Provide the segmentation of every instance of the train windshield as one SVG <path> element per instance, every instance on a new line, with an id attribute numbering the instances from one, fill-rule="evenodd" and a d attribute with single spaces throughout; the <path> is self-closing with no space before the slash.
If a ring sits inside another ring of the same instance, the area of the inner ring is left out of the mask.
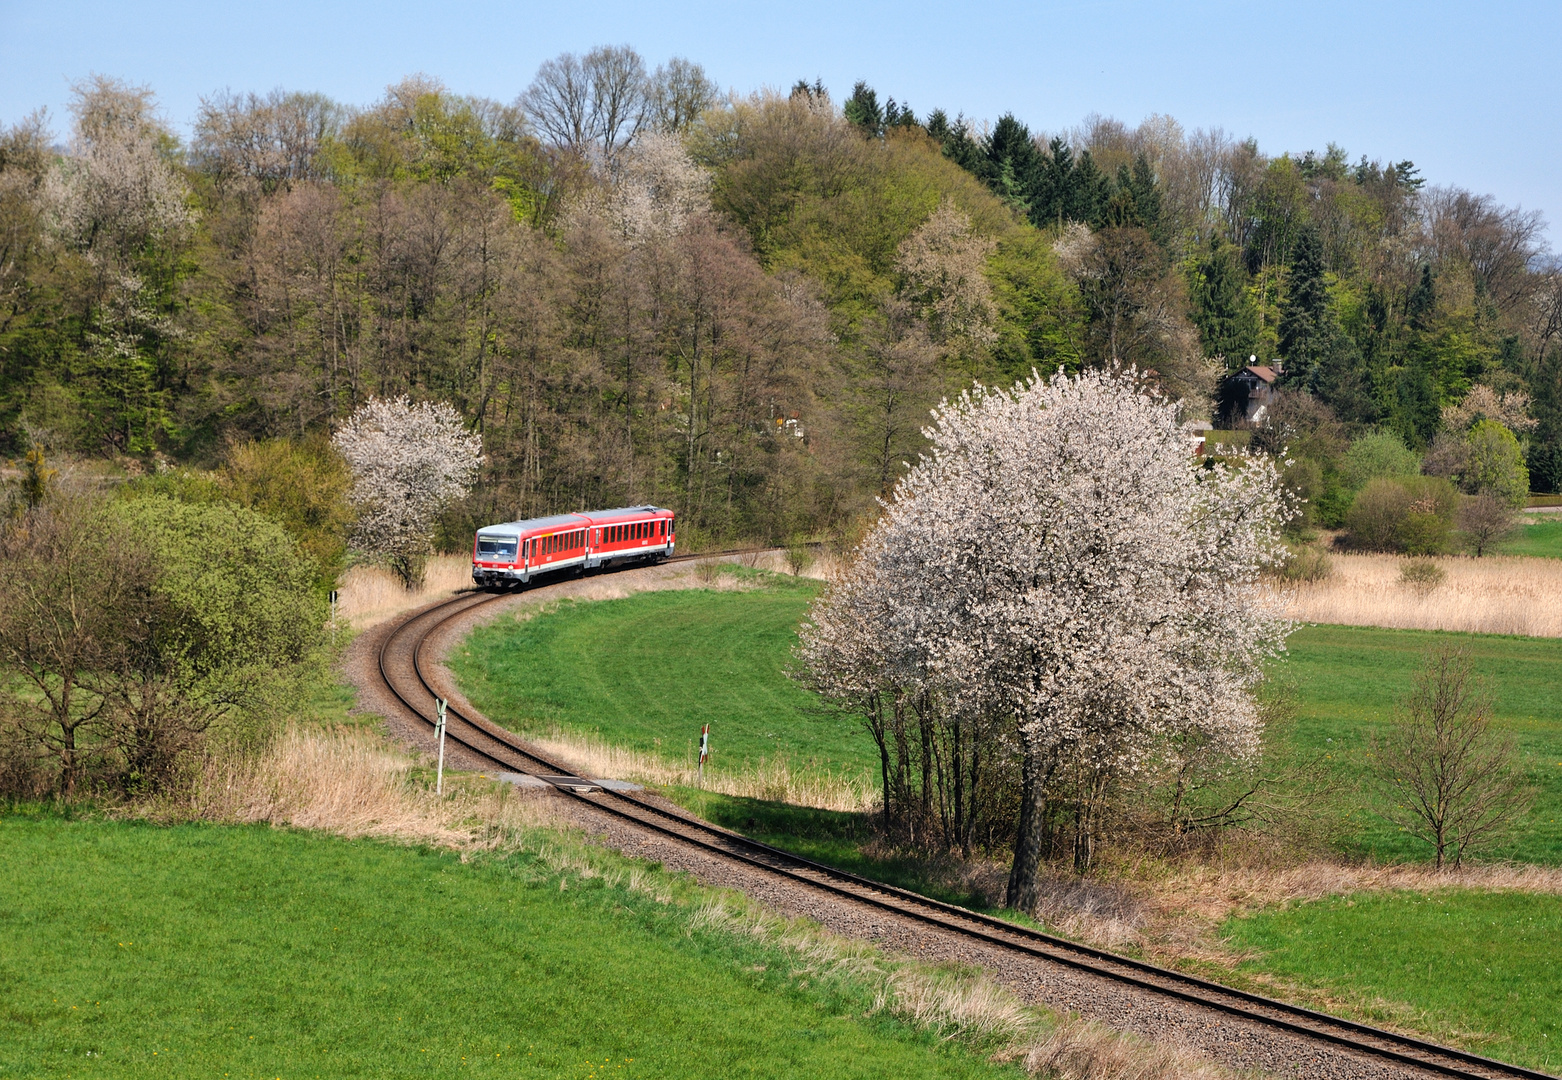
<path id="1" fill-rule="evenodd" d="M 509 536 L 479 536 L 477 540 L 478 556 L 494 559 L 513 559 L 516 554 L 518 545 L 517 538 Z"/>

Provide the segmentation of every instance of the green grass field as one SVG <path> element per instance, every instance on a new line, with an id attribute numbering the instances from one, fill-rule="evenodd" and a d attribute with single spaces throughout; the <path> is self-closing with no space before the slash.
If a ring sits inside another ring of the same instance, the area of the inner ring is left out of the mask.
<path id="1" fill-rule="evenodd" d="M 1451 639 L 1468 647 L 1476 670 L 1491 682 L 1501 726 L 1515 735 L 1523 764 L 1538 794 L 1529 819 L 1512 841 L 1487 854 L 1516 860 L 1555 864 L 1562 861 L 1562 677 L 1562 640 L 1336 626 L 1312 626 L 1299 629 L 1290 639 L 1288 657 L 1276 667 L 1276 674 L 1296 687 L 1299 715 L 1289 743 L 1297 754 L 1326 755 L 1337 787 L 1335 810 L 1350 821 L 1345 833 L 1350 849 L 1388 860 L 1424 857 L 1427 848 L 1401 833 L 1372 811 L 1376 803 L 1367 790 L 1369 741 L 1374 730 L 1392 716 L 1397 703 L 1406 696 L 1428 650 Z"/>
<path id="2" fill-rule="evenodd" d="M 713 768 L 780 753 L 797 762 L 876 771 L 874 747 L 860 727 L 819 716 L 808 695 L 785 677 L 796 628 L 817 588 L 813 582 L 770 576 L 766 587 L 745 592 L 696 590 L 642 594 L 619 600 L 569 605 L 519 624 L 506 620 L 478 629 L 452 659 L 464 689 L 490 716 L 524 731 L 556 725 L 681 760 L 696 742 L 701 723 L 712 723 Z M 1454 638 L 1470 647 L 1477 669 L 1494 684 L 1501 725 L 1514 732 L 1538 797 L 1529 820 L 1514 841 L 1491 854 L 1527 861 L 1562 863 L 1562 640 L 1311 625 L 1297 630 L 1273 673 L 1296 688 L 1299 718 L 1289 736 L 1290 753 L 1325 756 L 1337 787 L 1332 803 L 1349 850 L 1389 859 L 1420 858 L 1425 849 L 1372 812 L 1374 801 L 1366 785 L 1367 746 L 1373 732 L 1405 697 L 1427 650 Z M 821 823 L 810 820 L 796 838 L 822 842 Z M 732 810 L 729 817 L 755 817 L 749 810 Z M 834 830 L 846 844 L 853 830 Z"/>
<path id="3" fill-rule="evenodd" d="M 746 937 L 696 928 L 690 914 L 707 893 L 678 878 L 657 878 L 677 899 L 668 905 L 629 888 L 560 875 L 532 856 L 479 857 L 258 827 L 155 826 L 12 814 L 0 816 L 0 853 L 6 872 L 0 895 L 0 1078 L 244 1077 L 968 1077 L 1014 1075 L 949 1042 L 932 1039 L 888 1019 L 862 1019 L 869 1005 L 864 987 L 794 978 L 787 955 Z"/>
<path id="4" fill-rule="evenodd" d="M 1562 938 L 1562 899 L 1552 896 L 1448 890 L 1426 895 L 1409 892 L 1358 895 L 1299 905 L 1228 922 L 1223 931 L 1232 946 L 1259 954 L 1246 965 L 1343 998 L 1380 1022 L 1408 1023 L 1442 1037 L 1450 1037 L 1483 1054 L 1554 1072 L 1562 1065 L 1562 962 L 1555 947 Z M 1385 1007 L 1385 1002 L 1403 1003 L 1400 1008 Z"/>
<path id="5" fill-rule="evenodd" d="M 691 759 L 704 723 L 711 723 L 712 769 L 734 769 L 781 753 L 795 764 L 856 771 L 877 766 L 871 744 L 857 727 L 820 716 L 811 695 L 786 677 L 796 629 L 819 585 L 815 580 L 753 574 L 757 587 L 745 592 L 698 590 L 644 593 L 612 601 L 572 603 L 520 623 L 503 619 L 477 629 L 449 660 L 465 692 L 489 717 L 522 731 L 545 731 L 553 725 L 682 762 Z"/>
<path id="6" fill-rule="evenodd" d="M 1530 518 L 1520 527 L 1515 536 L 1503 542 L 1498 549 L 1502 554 L 1557 558 L 1562 558 L 1562 513 L 1542 516 L 1537 515 Z"/>
<path id="7" fill-rule="evenodd" d="M 747 754 L 775 753 L 873 765 L 871 742 L 857 729 L 831 731 L 828 752 L 821 750 L 821 721 L 783 674 L 796 627 L 813 592 L 806 584 L 781 581 L 772 589 L 747 593 L 701 591 L 660 593 L 563 609 L 519 626 L 496 624 L 476 633 L 458 668 L 479 704 L 501 701 L 504 717 L 589 731 L 648 750 L 667 745 L 688 718 L 711 719 L 713 736 Z M 1562 901 L 1555 897 L 1451 892 L 1435 895 L 1362 896 L 1264 913 L 1226 925 L 1232 945 L 1261 954 L 1249 967 L 1333 993 L 1366 1015 L 1473 1044 L 1497 1056 L 1548 1066 L 1562 998 L 1562 974 L 1551 947 L 1562 932 Z M 1282 752 L 1300 757 L 1323 756 L 1336 787 L 1330 805 L 1348 850 L 1384 859 L 1425 858 L 1426 850 L 1375 814 L 1366 771 L 1369 737 L 1405 696 L 1428 650 L 1452 637 L 1469 647 L 1476 667 L 1494 686 L 1500 723 L 1515 734 L 1538 794 L 1534 811 L 1515 841 L 1491 854 L 1555 865 L 1562 855 L 1562 640 L 1323 626 L 1300 627 L 1272 674 L 1294 687 L 1298 709 Z M 713 821 L 806 855 L 963 904 L 981 902 L 941 883 L 937 868 L 908 858 L 871 856 L 861 848 L 872 826 L 862 817 L 678 789 L 672 796 Z"/>

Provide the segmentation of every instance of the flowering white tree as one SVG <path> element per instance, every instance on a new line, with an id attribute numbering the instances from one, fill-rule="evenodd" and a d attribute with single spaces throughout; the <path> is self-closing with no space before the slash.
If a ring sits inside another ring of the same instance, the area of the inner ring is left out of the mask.
<path id="1" fill-rule="evenodd" d="M 600 193 L 586 197 L 575 211 L 602 214 L 631 246 L 680 234 L 690 219 L 709 211 L 711 175 L 692 160 L 677 135 L 666 133 L 651 133 L 638 140 L 632 149 L 624 153 L 622 165 L 610 188 Z"/>
<path id="2" fill-rule="evenodd" d="M 969 218 L 945 197 L 931 216 L 899 246 L 896 268 L 902 279 L 902 293 L 927 321 L 930 334 L 937 343 L 968 342 L 979 345 L 991 345 L 998 337 L 992 326 L 996 319 L 990 287 L 985 276 L 985 262 L 996 248 L 996 241 L 974 234 Z"/>
<path id="3" fill-rule="evenodd" d="M 1238 758 L 1255 752 L 1261 731 L 1253 693 L 1263 659 L 1280 649 L 1288 626 L 1258 576 L 1285 555 L 1278 528 L 1294 510 L 1268 459 L 1202 471 L 1179 424 L 1176 405 L 1159 397 L 1131 370 L 1031 379 L 1008 392 L 979 388 L 935 411 L 930 453 L 904 478 L 849 574 L 817 603 L 800 652 L 824 691 L 839 701 L 873 683 L 913 685 L 961 716 L 1007 715 L 1022 776 L 1009 904 L 1032 908 L 1048 813 L 1067 813 L 1078 870 L 1090 867 L 1106 796 L 1173 738 L 1195 736 Z M 874 582 L 879 608 L 863 606 L 858 582 Z"/>
<path id="4" fill-rule="evenodd" d="M 151 91 L 98 75 L 74 86 L 71 110 L 75 118 L 69 153 L 50 178 L 49 192 L 54 208 L 56 229 L 64 236 L 86 248 L 99 262 L 122 258 L 149 241 L 187 228 L 195 218 L 187 203 L 188 189 L 162 152 L 173 138 L 157 118 Z"/>
<path id="5" fill-rule="evenodd" d="M 350 499 L 359 516 L 354 531 L 354 546 L 366 554 L 386 560 L 409 589 L 421 582 L 427 555 L 431 552 L 435 518 L 449 503 L 467 494 L 482 462 L 480 435 L 468 432 L 458 411 L 447 403 L 410 403 L 406 396 L 394 399 L 372 399 L 352 414 L 332 440 L 354 475 Z"/>

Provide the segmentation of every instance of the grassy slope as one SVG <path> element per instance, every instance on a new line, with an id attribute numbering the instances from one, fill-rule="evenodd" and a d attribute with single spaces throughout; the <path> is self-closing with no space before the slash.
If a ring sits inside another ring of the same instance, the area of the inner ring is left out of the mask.
<path id="1" fill-rule="evenodd" d="M 525 856 L 463 862 L 454 854 L 260 828 L 160 827 L 11 816 L 0 818 L 6 880 L 0 899 L 0 1077 L 420 1076 L 589 1077 L 971 1077 L 1009 1073 L 890 1021 L 851 1019 L 867 1006 L 856 991 L 794 983 L 784 974 L 786 959 L 752 942 L 688 930 L 687 911 L 623 888 L 561 880 Z"/>
<path id="2" fill-rule="evenodd" d="M 1502 544 L 1499 549 L 1502 554 L 1562 558 L 1562 515 L 1551 515 L 1549 520 L 1540 520 L 1524 524 L 1515 536 Z"/>
<path id="3" fill-rule="evenodd" d="M 748 592 L 686 591 L 643 594 L 620 600 L 572 605 L 520 624 L 504 621 L 479 629 L 453 660 L 458 676 L 476 703 L 492 716 L 520 728 L 558 726 L 597 733 L 610 741 L 681 758 L 697 740 L 700 723 L 712 723 L 713 767 L 782 752 L 794 761 L 877 769 L 872 744 L 860 728 L 826 720 L 810 710 L 810 698 L 785 677 L 794 630 L 817 586 L 812 582 L 770 577 L 768 587 Z M 1291 740 L 1298 754 L 1329 754 L 1339 786 L 1338 813 L 1351 819 L 1352 846 L 1386 858 L 1421 857 L 1421 847 L 1366 811 L 1362 792 L 1369 736 L 1407 693 L 1426 650 L 1451 637 L 1469 645 L 1478 669 L 1495 683 L 1501 722 L 1515 732 L 1540 796 L 1522 837 L 1496 854 L 1528 861 L 1562 863 L 1562 650 L 1562 640 L 1313 625 L 1297 630 L 1275 674 L 1296 686 L 1300 714 Z M 707 797 L 706 809 L 738 827 L 753 817 L 752 831 L 783 839 L 789 831 L 821 857 L 831 845 L 842 859 L 855 849 L 856 824 L 816 820 L 771 828 L 756 807 Z"/>
<path id="4" fill-rule="evenodd" d="M 697 748 L 702 723 L 711 723 L 712 769 L 730 768 L 781 753 L 799 765 L 809 762 L 856 771 L 877 766 L 871 743 L 858 728 L 827 720 L 813 711 L 812 697 L 785 677 L 796 627 L 818 587 L 816 581 L 763 574 L 764 587 L 742 592 L 703 590 L 645 593 L 618 600 L 571 604 L 519 624 L 505 619 L 476 630 L 450 661 L 468 696 L 489 716 L 518 730 L 544 730 L 555 724 L 574 731 L 596 733 L 614 743 L 683 761 Z"/>
<path id="5" fill-rule="evenodd" d="M 1407 892 L 1337 898 L 1230 921 L 1224 929 L 1234 945 L 1263 955 L 1248 965 L 1338 993 L 1365 1006 L 1382 1021 L 1414 1021 L 1418 1027 L 1458 1037 L 1485 1054 L 1555 1072 L 1562 1063 L 1562 970 L 1554 946 L 1562 937 L 1562 900 L 1547 896 L 1450 890 L 1429 895 Z M 1373 999 L 1410 1003 L 1419 1016 L 1385 1008 Z"/>

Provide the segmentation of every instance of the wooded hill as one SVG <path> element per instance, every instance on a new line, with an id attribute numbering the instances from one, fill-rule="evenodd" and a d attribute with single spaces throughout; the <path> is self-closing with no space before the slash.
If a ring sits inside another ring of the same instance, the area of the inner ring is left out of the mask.
<path id="1" fill-rule="evenodd" d="M 217 95 L 204 102 L 187 145 L 170 133 L 149 90 L 98 77 L 78 86 L 66 146 L 41 113 L 0 132 L 0 453 L 32 449 L 112 459 L 130 471 L 216 464 L 251 439 L 317 440 L 372 395 L 450 400 L 484 438 L 483 480 L 445 522 L 452 539 L 475 523 L 592 505 L 654 502 L 678 507 L 693 538 L 785 538 L 843 528 L 869 509 L 919 451 L 929 406 L 975 381 L 1005 384 L 1031 371 L 1122 362 L 1150 368 L 1193 416 L 1219 414 L 1219 377 L 1249 361 L 1284 359 L 1285 385 L 1331 411 L 1347 430 L 1390 429 L 1415 449 L 1431 443 L 1446 408 L 1483 383 L 1540 422 L 1522 435 L 1535 488 L 1562 485 L 1562 274 L 1542 246 L 1541 220 L 1482 195 L 1425 184 L 1412 163 L 1350 162 L 1342 150 L 1270 157 L 1255 144 L 1154 117 L 1135 128 L 1098 118 L 1071 132 L 1035 133 L 1010 114 L 988 128 L 936 111 L 922 118 L 860 84 L 841 106 L 818 84 L 722 99 L 697 65 L 676 60 L 650 73 L 630 49 L 603 49 L 549 61 L 512 106 L 460 96 L 427 79 L 409 78 L 363 109 L 311 94 Z"/>

